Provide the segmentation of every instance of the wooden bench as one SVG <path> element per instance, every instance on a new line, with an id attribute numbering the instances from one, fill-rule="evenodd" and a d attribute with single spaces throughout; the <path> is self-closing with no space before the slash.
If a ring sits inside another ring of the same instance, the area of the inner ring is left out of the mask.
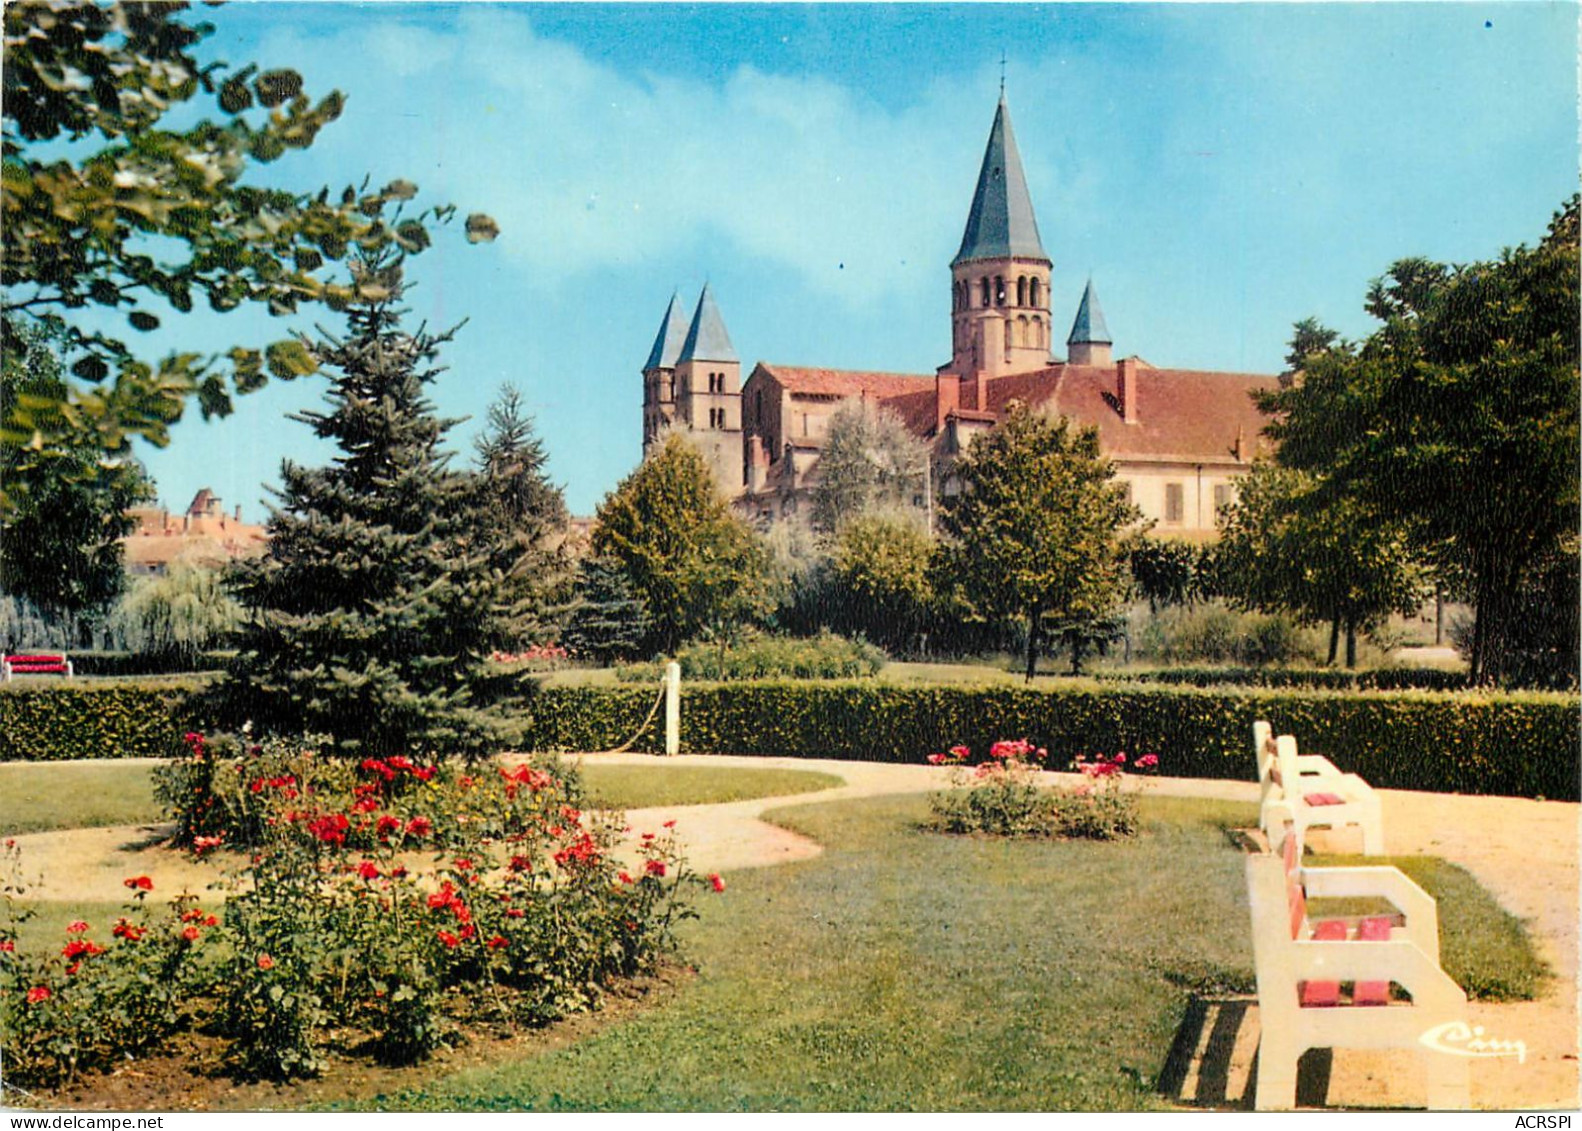
<path id="1" fill-rule="evenodd" d="M 1257 1110 L 1289 1110 L 1295 1106 L 1298 1061 L 1309 1048 L 1418 1049 L 1426 1059 L 1429 1108 L 1462 1109 L 1470 1103 L 1467 1059 L 1426 1046 L 1421 1039 L 1437 1026 L 1465 1021 L 1465 993 L 1439 968 L 1437 910 L 1431 897 L 1396 868 L 1380 867 L 1301 869 L 1294 836 L 1286 836 L 1281 854 L 1255 854 L 1246 863 L 1261 1030 L 1255 1084 Z M 1314 921 L 1307 910 L 1310 897 L 1384 896 L 1397 910 L 1397 914 Z"/>
<path id="2" fill-rule="evenodd" d="M 74 675 L 73 665 L 65 654 L 7 654 L 0 658 L 0 679 L 9 683 L 13 675 L 30 674 L 60 674 L 70 678 Z"/>
<path id="3" fill-rule="evenodd" d="M 1274 848 L 1279 849 L 1288 828 L 1294 830 L 1299 849 L 1305 846 L 1307 830 L 1314 827 L 1342 828 L 1354 826 L 1361 829 L 1364 855 L 1379 855 L 1385 852 L 1380 798 L 1370 785 L 1357 774 L 1343 773 L 1325 757 L 1299 754 L 1294 736 L 1273 737 L 1270 725 L 1262 721 L 1254 723 L 1254 743 L 1260 782 L 1260 826 Z"/>

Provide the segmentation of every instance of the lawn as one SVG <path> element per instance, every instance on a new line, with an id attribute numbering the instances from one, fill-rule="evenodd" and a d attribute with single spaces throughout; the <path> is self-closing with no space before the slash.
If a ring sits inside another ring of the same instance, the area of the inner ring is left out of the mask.
<path id="1" fill-rule="evenodd" d="M 382 1101 L 389 1108 L 635 1110 L 1148 1110 L 1168 1106 L 1153 1089 L 1192 987 L 1251 986 L 1242 859 L 1222 829 L 1255 818 L 1250 807 L 1150 800 L 1148 834 L 1130 843 L 1034 843 L 940 836 L 919 830 L 927 801 L 914 797 L 838 802 L 777 811 L 772 818 L 827 845 L 824 855 L 804 863 L 729 875 L 729 891 L 708 901 L 687 935 L 688 955 L 702 971 L 693 985 L 659 1008 L 577 1044 L 485 1071 L 450 1076 Z"/>
<path id="2" fill-rule="evenodd" d="M 0 763 L 0 836 L 65 829 L 153 823 L 161 820 L 160 807 L 153 794 L 152 766 L 147 763 L 88 761 L 63 763 Z M 584 765 L 581 773 L 591 807 L 620 809 L 713 803 L 812 792 L 844 784 L 837 775 L 797 770 L 668 765 L 657 761 L 651 765 Z"/>

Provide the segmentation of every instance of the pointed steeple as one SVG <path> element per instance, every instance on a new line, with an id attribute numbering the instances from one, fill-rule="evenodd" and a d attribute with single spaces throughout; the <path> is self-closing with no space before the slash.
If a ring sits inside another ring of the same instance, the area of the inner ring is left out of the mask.
<path id="1" fill-rule="evenodd" d="M 1002 91 L 989 137 L 962 242 L 952 266 L 973 260 L 1015 257 L 1048 261 L 1040 237 L 1006 104 Z"/>
<path id="2" fill-rule="evenodd" d="M 696 360 L 723 362 L 739 362 L 709 287 L 705 284 L 678 359 L 678 363 Z"/>
<path id="3" fill-rule="evenodd" d="M 686 325 L 679 303 L 679 293 L 673 293 L 647 361 L 643 368 L 645 372 L 654 369 L 675 367 L 686 333 Z"/>
<path id="4" fill-rule="evenodd" d="M 1090 277 L 1085 287 L 1072 328 L 1067 340 L 1067 345 L 1086 344 L 1112 345 L 1112 341 Z"/>

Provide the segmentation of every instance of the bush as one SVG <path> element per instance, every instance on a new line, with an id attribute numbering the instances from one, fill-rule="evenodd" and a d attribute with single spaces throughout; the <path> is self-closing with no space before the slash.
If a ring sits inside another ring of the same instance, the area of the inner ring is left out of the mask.
<path id="1" fill-rule="evenodd" d="M 1093 750 L 1155 751 L 1179 776 L 1252 780 L 1254 770 L 1250 743 L 1252 722 L 1267 718 L 1280 733 L 1297 734 L 1304 750 L 1325 753 L 1345 770 L 1359 773 L 1378 787 L 1578 800 L 1579 714 L 1575 697 L 1550 693 L 1321 692 L 1300 690 L 1133 687 L 1074 681 L 1056 688 L 899 686 L 854 682 L 824 683 L 689 684 L 682 687 L 682 750 L 915 763 L 957 741 L 984 748 L 1005 733 L 1026 735 L 1059 758 Z M 529 749 L 599 750 L 624 741 L 639 728 L 653 703 L 650 688 L 544 688 L 528 701 L 533 720 L 528 730 Z M 655 722 L 639 735 L 635 749 L 662 750 L 662 725 Z"/>
<path id="2" fill-rule="evenodd" d="M 1134 640 L 1135 654 L 1168 663 L 1231 663 L 1252 666 L 1289 663 L 1299 660 L 1314 660 L 1318 658 L 1306 645 L 1303 634 L 1288 617 L 1239 612 L 1214 602 L 1187 607 L 1168 607 L 1147 618 Z"/>
<path id="3" fill-rule="evenodd" d="M 131 677 L 168 674 L 223 671 L 227 669 L 236 656 L 234 651 L 205 651 L 190 655 L 169 654 L 161 656 L 125 651 L 70 651 L 68 654 L 77 676 L 102 676 Z"/>
<path id="4" fill-rule="evenodd" d="M 65 951 L 31 958 L 17 951 L 14 915 L 0 923 L 0 1004 L 8 1082 L 62 1084 L 84 1069 L 109 1066 L 186 1025 L 222 1035 L 226 1063 L 241 1078 L 283 1079 L 315 1074 L 332 1042 L 347 1052 L 370 1051 L 386 1064 L 418 1062 L 470 1023 L 497 1021 L 535 1024 L 596 1006 L 611 982 L 651 968 L 674 945 L 673 926 L 691 913 L 690 892 L 724 882 L 692 874 L 668 830 L 643 836 L 631 875 L 614 856 L 621 819 L 581 813 L 565 780 L 533 765 L 477 769 L 478 778 L 450 777 L 395 759 L 334 763 L 324 793 L 311 786 L 312 755 L 272 742 L 225 761 L 193 734 L 190 781 L 248 780 L 250 769 L 299 768 L 240 790 L 250 801 L 245 823 L 191 838 L 198 852 L 253 834 L 245 866 L 231 877 L 223 914 L 204 911 L 183 895 L 154 923 L 141 914 L 148 877 L 128 878 L 139 904 L 102 946 L 89 923 L 71 924 Z M 0 884 L 7 909 L 19 884 Z M 186 805 L 204 812 L 213 790 Z M 433 865 L 419 869 L 414 860 L 432 852 Z"/>
<path id="5" fill-rule="evenodd" d="M 1134 836 L 1140 826 L 1138 793 L 1123 788 L 1127 758 L 1124 753 L 1090 759 L 1079 754 L 1070 767 L 1088 779 L 1072 787 L 1040 788 L 1037 768 L 1048 759 L 1048 751 L 1023 740 L 994 742 L 986 759 L 969 770 L 970 748 L 958 745 L 945 754 L 930 755 L 929 763 L 953 766 L 952 789 L 930 795 L 931 828 L 947 833 L 976 833 L 1000 836 L 1112 840 Z M 1136 766 L 1150 771 L 1157 767 L 1158 756 L 1149 754 L 1139 757 Z"/>
<path id="6" fill-rule="evenodd" d="M 849 640 L 824 631 L 811 638 L 773 637 L 751 637 L 741 644 L 729 646 L 700 642 L 683 647 L 675 656 L 685 678 L 709 680 L 814 679 L 840 679 L 874 676 L 887 659 L 881 650 L 861 640 Z M 663 665 L 655 663 L 623 666 L 617 670 L 617 677 L 624 682 L 652 682 L 662 677 Z"/>
<path id="7" fill-rule="evenodd" d="M 209 683 L 201 678 L 92 683 L 14 684 L 0 691 L 0 760 L 47 761 L 92 758 L 172 757 L 182 753 L 182 733 L 198 728 L 202 713 L 198 695 Z"/>

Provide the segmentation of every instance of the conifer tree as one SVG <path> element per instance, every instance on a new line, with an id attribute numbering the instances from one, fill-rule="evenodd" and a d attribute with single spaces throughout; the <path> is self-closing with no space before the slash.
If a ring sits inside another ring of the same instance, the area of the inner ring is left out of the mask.
<path id="1" fill-rule="evenodd" d="M 226 690 L 231 709 L 273 733 L 320 733 L 332 736 L 336 752 L 349 755 L 476 753 L 487 749 L 493 729 L 471 699 L 499 607 L 499 585 L 473 514 L 479 491 L 474 476 L 450 470 L 438 444 L 453 422 L 437 418 L 423 388 L 440 372 L 434 358 L 451 335 L 401 329 L 401 262 L 397 257 L 378 256 L 356 268 L 364 289 L 388 296 L 350 309 L 348 336 L 310 344 L 332 379 L 328 410 L 293 416 L 339 446 L 341 454 L 326 468 L 305 468 L 286 460 L 269 525 L 269 553 L 237 568 L 234 587 L 249 616 L 241 640 L 242 655 Z"/>
<path id="2" fill-rule="evenodd" d="M 488 410 L 487 426 L 474 445 L 481 497 L 475 513 L 487 544 L 490 563 L 502 578 L 502 605 L 498 637 L 490 643 L 507 650 L 555 642 L 571 593 L 572 573 L 565 544 L 569 515 L 561 489 L 550 481 L 545 469 L 548 457 L 531 415 L 526 412 L 520 391 L 508 383 Z"/>
<path id="3" fill-rule="evenodd" d="M 602 664 L 639 657 L 651 627 L 646 603 L 631 584 L 618 561 L 604 556 L 583 559 L 578 568 L 570 617 L 564 639 L 565 646 L 576 658 L 590 659 Z"/>

